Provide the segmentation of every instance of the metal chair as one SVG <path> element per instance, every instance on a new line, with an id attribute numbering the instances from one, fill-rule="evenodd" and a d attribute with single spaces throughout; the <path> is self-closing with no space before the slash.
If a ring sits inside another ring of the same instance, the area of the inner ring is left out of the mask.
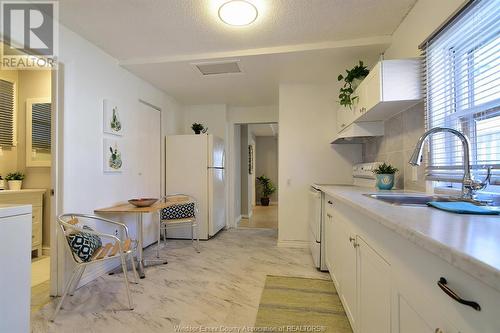
<path id="1" fill-rule="evenodd" d="M 167 201 L 173 203 L 173 205 L 162 209 L 159 214 L 159 228 L 157 244 L 157 257 L 159 257 L 159 249 L 161 237 L 163 232 L 164 243 L 166 247 L 167 233 L 167 229 L 183 227 L 187 224 L 191 224 L 191 239 L 197 253 L 200 253 L 199 244 L 199 225 L 196 218 L 199 211 L 197 201 L 194 197 L 183 194 L 164 195 L 160 200 L 160 202 Z M 194 241 L 195 227 L 196 229 L 196 244 Z"/>
<path id="2" fill-rule="evenodd" d="M 132 243 L 137 243 L 129 238 L 129 234 L 127 226 L 121 223 L 107 219 L 92 215 L 78 214 L 63 214 L 58 217 L 58 223 L 62 231 L 62 235 L 65 237 L 64 242 L 75 264 L 70 278 L 64 288 L 62 296 L 51 319 L 53 323 L 68 293 L 72 296 L 87 266 L 109 260 L 120 258 L 123 271 L 129 306 L 129 310 L 134 310 L 128 281 L 126 258 L 130 258 L 132 265 L 135 283 L 138 283 L 138 275 L 136 271 L 133 254 L 133 248 Z M 108 243 L 96 249 L 89 261 L 84 261 L 77 256 L 72 250 L 68 241 L 68 236 L 76 233 L 84 233 L 98 236 L 101 240 L 110 239 L 114 243 Z M 115 229 L 117 227 L 122 230 L 125 238 L 122 242 L 117 236 L 83 228 L 79 218 L 87 220 L 92 220 L 112 224 Z"/>

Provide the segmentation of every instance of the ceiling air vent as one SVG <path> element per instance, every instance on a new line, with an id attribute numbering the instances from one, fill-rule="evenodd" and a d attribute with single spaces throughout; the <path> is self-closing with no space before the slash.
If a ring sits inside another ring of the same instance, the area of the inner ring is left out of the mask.
<path id="1" fill-rule="evenodd" d="M 213 62 L 201 63 L 197 63 L 193 64 L 199 71 L 203 76 L 227 74 L 242 73 L 238 60 L 233 60 L 229 61 Z"/>

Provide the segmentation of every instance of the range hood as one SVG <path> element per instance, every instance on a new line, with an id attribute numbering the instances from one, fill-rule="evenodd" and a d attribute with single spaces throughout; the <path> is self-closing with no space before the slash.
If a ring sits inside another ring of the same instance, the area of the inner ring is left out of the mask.
<path id="1" fill-rule="evenodd" d="M 378 136 L 384 136 L 384 121 L 374 121 L 372 122 L 363 122 L 353 123 L 348 126 L 343 130 L 337 134 L 337 135 L 331 143 L 332 144 L 358 144 L 366 142 L 367 139 Z"/>

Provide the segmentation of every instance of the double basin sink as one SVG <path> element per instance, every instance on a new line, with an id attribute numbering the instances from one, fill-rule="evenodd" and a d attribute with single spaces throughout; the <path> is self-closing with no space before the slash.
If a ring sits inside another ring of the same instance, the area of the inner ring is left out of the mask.
<path id="1" fill-rule="evenodd" d="M 432 201 L 443 202 L 464 201 L 464 199 L 458 197 L 439 195 L 413 194 L 407 193 L 373 193 L 369 194 L 362 194 L 370 198 L 382 201 L 393 205 L 414 206 L 427 206 L 427 203 Z M 475 200 L 471 200 L 470 202 L 477 205 L 500 206 L 500 198 L 496 196 L 480 195 Z"/>

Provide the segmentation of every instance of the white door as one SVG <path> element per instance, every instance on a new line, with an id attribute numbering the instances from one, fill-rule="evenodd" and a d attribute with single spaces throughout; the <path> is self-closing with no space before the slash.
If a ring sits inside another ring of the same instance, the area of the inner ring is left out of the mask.
<path id="1" fill-rule="evenodd" d="M 132 176 L 139 179 L 135 182 L 136 186 L 134 189 L 135 196 L 142 197 L 160 198 L 161 194 L 161 112 L 153 108 L 142 103 L 139 103 L 139 107 L 137 111 L 139 114 L 134 125 L 136 131 L 135 152 L 134 156 L 147 156 L 147 158 L 138 158 L 133 161 L 136 169 Z M 144 217 L 143 225 L 144 247 L 156 241 L 157 237 L 157 229 L 158 218 L 157 214 L 149 214 Z"/>
<path id="2" fill-rule="evenodd" d="M 226 223 L 225 214 L 226 209 L 225 205 L 226 201 L 225 196 L 225 170 L 220 168 L 209 168 L 209 174 L 208 178 L 209 182 L 209 237 L 213 236 L 219 231 L 224 228 Z"/>

